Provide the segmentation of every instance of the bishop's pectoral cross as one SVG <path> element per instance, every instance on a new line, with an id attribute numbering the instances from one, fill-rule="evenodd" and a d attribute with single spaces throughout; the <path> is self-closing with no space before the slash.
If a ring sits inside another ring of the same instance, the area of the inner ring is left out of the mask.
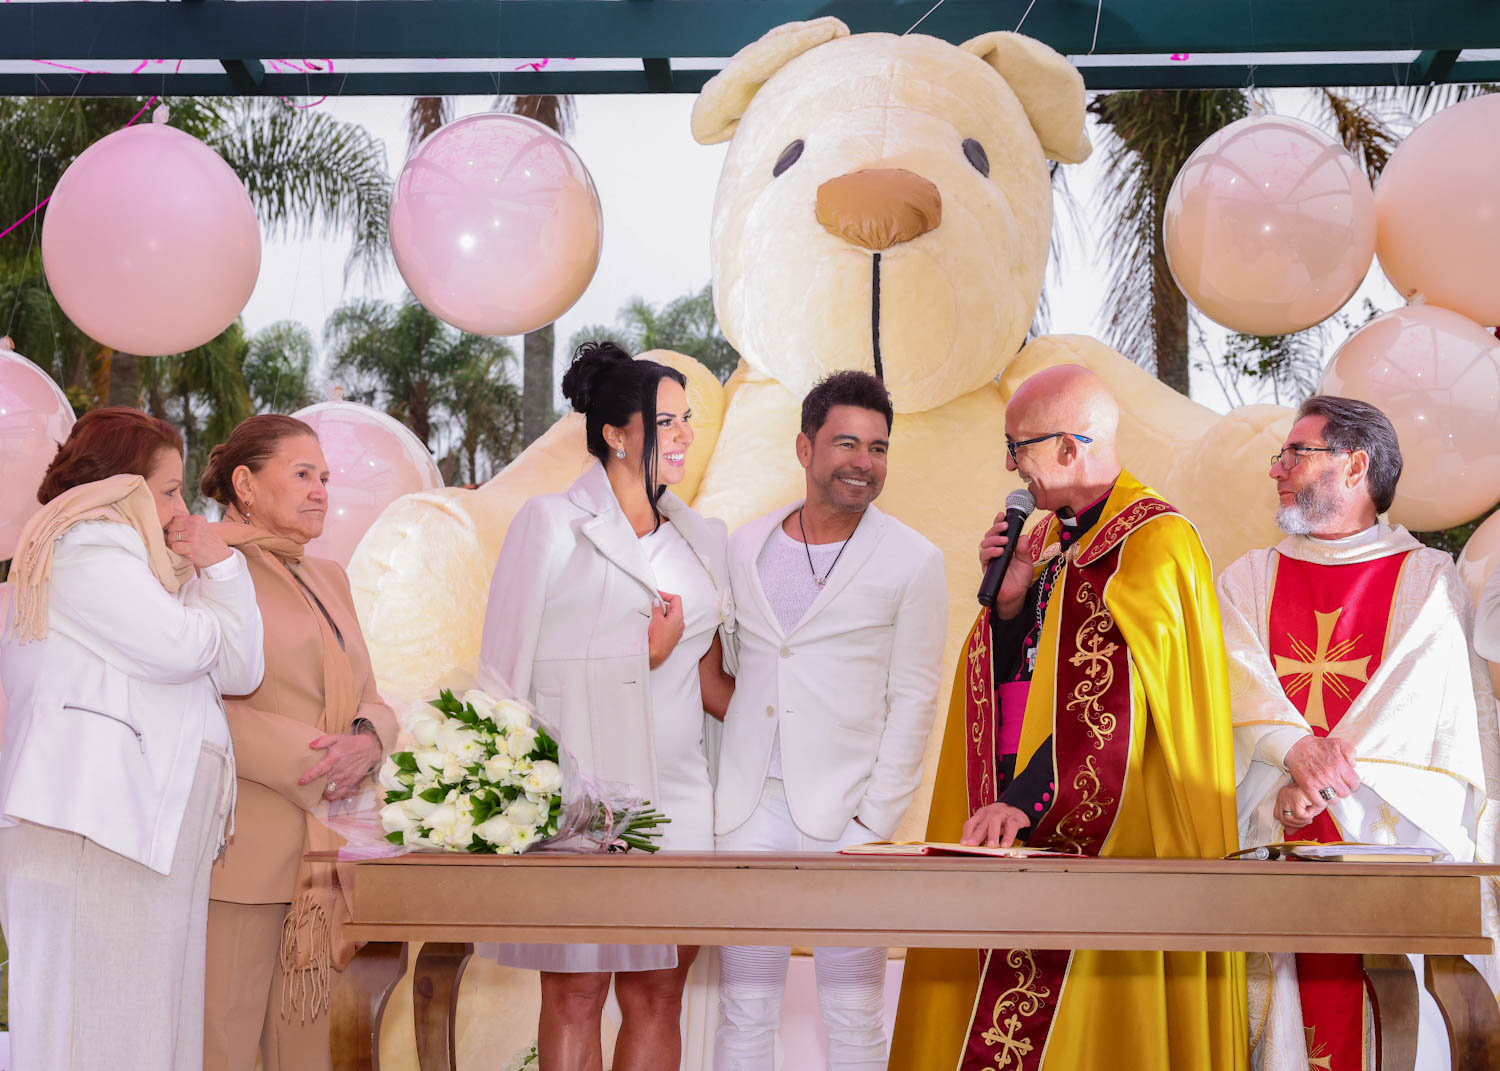
<path id="1" fill-rule="evenodd" d="M 1316 649 L 1310 649 L 1304 642 L 1289 634 L 1288 638 L 1297 659 L 1274 655 L 1274 669 L 1278 678 L 1292 676 L 1284 685 L 1287 697 L 1293 697 L 1304 688 L 1310 689 L 1304 716 L 1310 725 L 1328 730 L 1324 699 L 1324 685 L 1341 699 L 1348 700 L 1352 694 L 1348 684 L 1342 678 L 1367 683 L 1369 656 L 1349 660 L 1362 635 L 1330 646 L 1331 635 L 1343 611 L 1342 607 L 1330 613 L 1314 611 L 1317 633 Z"/>

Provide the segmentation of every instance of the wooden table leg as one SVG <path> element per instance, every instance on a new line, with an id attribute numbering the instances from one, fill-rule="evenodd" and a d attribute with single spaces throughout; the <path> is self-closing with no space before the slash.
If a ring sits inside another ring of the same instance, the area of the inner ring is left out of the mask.
<path id="1" fill-rule="evenodd" d="M 458 994 L 462 976 L 474 949 L 473 943 L 424 943 L 416 959 L 413 981 L 413 1006 L 418 1065 L 421 1071 L 453 1071 L 456 1066 L 456 1019 Z"/>
<path id="2" fill-rule="evenodd" d="M 378 1071 L 380 1024 L 389 996 L 406 972 L 408 952 L 406 943 L 372 942 L 364 945 L 345 968 L 335 987 L 330 1010 L 330 1045 L 333 1071 Z"/>
<path id="3" fill-rule="evenodd" d="M 1404 955 L 1385 955 L 1367 954 L 1362 957 L 1364 970 L 1374 994 L 1379 1071 L 1414 1071 L 1420 1010 L 1416 977 L 1410 960 Z"/>
<path id="4" fill-rule="evenodd" d="M 1442 956 L 1426 955 L 1425 960 L 1425 984 L 1440 1008 L 1448 1031 L 1453 1071 L 1500 1071 L 1500 1009 L 1488 985 L 1478 971 L 1461 956 Z"/>

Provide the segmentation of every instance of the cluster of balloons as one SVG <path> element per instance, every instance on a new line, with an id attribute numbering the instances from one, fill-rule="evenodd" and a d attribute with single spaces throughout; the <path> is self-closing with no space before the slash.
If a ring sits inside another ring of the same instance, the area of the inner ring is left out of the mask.
<path id="1" fill-rule="evenodd" d="M 248 303 L 260 272 L 261 238 L 255 209 L 241 180 L 211 147 L 166 123 L 160 112 L 155 121 L 118 130 L 90 146 L 69 165 L 51 195 L 41 232 L 44 270 L 59 306 L 85 334 L 112 349 L 141 356 L 167 356 L 202 346 L 230 326 Z M 422 141 L 403 168 L 390 204 L 391 247 L 400 271 L 411 291 L 435 315 L 464 331 L 492 335 L 524 334 L 551 323 L 578 300 L 597 268 L 602 246 L 602 212 L 593 179 L 575 151 L 557 133 L 529 118 L 488 112 L 451 122 Z M 296 414 L 317 428 L 332 472 L 329 517 L 313 551 L 346 563 L 371 521 L 398 496 L 443 484 L 429 451 L 405 426 L 368 407 L 334 400 Z M 21 529 L 37 507 L 35 487 L 74 419 L 68 401 L 46 373 L 4 346 L 0 348 L 0 560 L 10 557 Z"/>
<path id="2" fill-rule="evenodd" d="M 1361 285 L 1374 259 L 1409 304 L 1375 319 L 1349 338 L 1327 364 L 1320 390 L 1368 400 L 1389 414 L 1404 445 L 1406 466 L 1391 518 L 1417 530 L 1442 529 L 1468 521 L 1500 502 L 1500 345 L 1487 328 L 1500 323 L 1500 144 L 1500 95 L 1478 97 L 1441 111 L 1411 132 L 1388 161 L 1373 192 L 1358 164 L 1330 135 L 1295 119 L 1263 115 L 1237 121 L 1205 140 L 1179 172 L 1165 204 L 1163 234 L 1169 265 L 1182 291 L 1210 318 L 1234 331 L 1275 336 L 1311 327 L 1337 312 Z"/>

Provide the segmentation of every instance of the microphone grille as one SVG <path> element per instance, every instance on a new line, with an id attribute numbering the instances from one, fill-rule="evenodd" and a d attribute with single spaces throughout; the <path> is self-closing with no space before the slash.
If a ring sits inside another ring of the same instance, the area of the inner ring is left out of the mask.
<path id="1" fill-rule="evenodd" d="M 1029 516 L 1035 507 L 1035 498 L 1029 490 L 1019 489 L 1010 493 L 1005 500 L 1006 511 L 1018 510 L 1025 516 Z"/>

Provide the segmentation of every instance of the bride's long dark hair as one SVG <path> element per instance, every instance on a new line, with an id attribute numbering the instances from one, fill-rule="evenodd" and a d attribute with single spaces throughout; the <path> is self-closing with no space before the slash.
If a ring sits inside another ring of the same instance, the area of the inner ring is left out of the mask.
<path id="1" fill-rule="evenodd" d="M 663 379 L 671 379 L 686 388 L 686 378 L 681 372 L 653 361 L 634 359 L 613 341 L 589 341 L 578 346 L 562 382 L 562 390 L 575 410 L 585 415 L 587 450 L 603 463 L 611 452 L 603 434 L 604 426 L 624 427 L 636 413 L 641 413 L 643 426 L 642 475 L 656 528 L 662 523 L 658 503 L 666 487 L 658 483 L 657 465 L 656 412 L 658 386 Z"/>

